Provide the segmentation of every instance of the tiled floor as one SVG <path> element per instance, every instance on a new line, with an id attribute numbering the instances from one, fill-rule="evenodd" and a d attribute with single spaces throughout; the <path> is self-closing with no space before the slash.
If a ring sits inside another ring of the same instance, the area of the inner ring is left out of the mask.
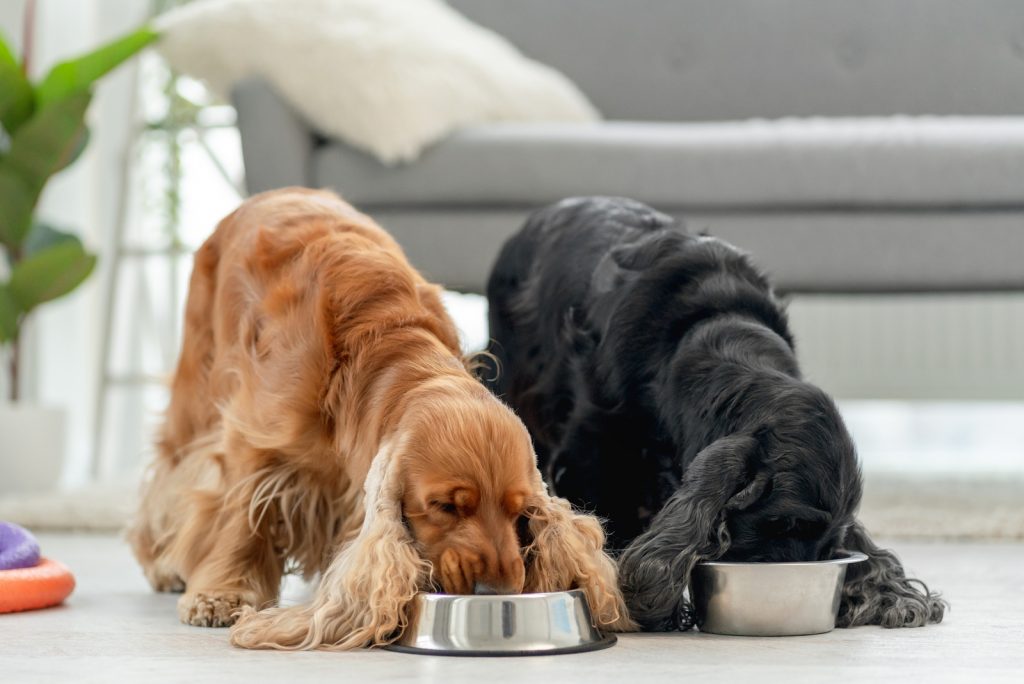
<path id="1" fill-rule="evenodd" d="M 43 535 L 44 552 L 69 564 L 78 575 L 78 589 L 63 608 L 0 617 L 0 682 L 246 682 L 267 681 L 302 682 L 423 681 L 504 683 L 509 682 L 677 682 L 695 681 L 786 682 L 907 682 L 1022 681 L 1024 662 L 1024 545 L 898 543 L 898 550 L 911 570 L 945 592 L 954 607 L 944 624 L 921 629 L 892 631 L 866 627 L 810 637 L 759 639 L 690 634 L 624 636 L 612 649 L 591 654 L 510 659 L 423 657 L 382 652 L 318 653 L 249 652 L 228 646 L 226 631 L 187 627 L 176 622 L 173 596 L 151 594 L 124 544 L 111 536 Z"/>

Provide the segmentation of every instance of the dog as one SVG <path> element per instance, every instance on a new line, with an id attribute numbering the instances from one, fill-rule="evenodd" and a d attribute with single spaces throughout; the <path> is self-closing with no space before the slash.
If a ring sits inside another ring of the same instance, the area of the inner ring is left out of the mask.
<path id="1" fill-rule="evenodd" d="M 230 626 L 232 643 L 249 648 L 343 649 L 386 644 L 397 638 L 411 617 L 412 598 L 423 589 L 462 594 L 585 590 L 600 625 L 611 630 L 631 629 L 617 580 L 615 562 L 603 552 L 603 532 L 597 519 L 576 513 L 565 500 L 550 496 L 539 472 L 527 430 L 514 414 L 480 385 L 460 358 L 457 330 L 442 306 L 439 287 L 428 283 L 409 264 L 401 249 L 382 228 L 331 193 L 293 188 L 253 196 L 222 221 L 196 255 L 186 309 L 183 346 L 152 468 L 129 536 L 135 555 L 157 591 L 183 591 L 177 610 L 183 623 L 202 626 Z M 273 608 L 286 570 L 322 578 L 310 605 Z"/>
<path id="2" fill-rule="evenodd" d="M 683 597 L 692 568 L 699 560 L 810 561 L 829 559 L 841 551 L 863 551 L 868 562 L 850 566 L 842 595 L 838 625 L 918 626 L 942 620 L 946 604 L 920 581 L 908 579 L 894 554 L 876 547 L 855 517 L 863 489 L 855 448 L 836 405 L 826 393 L 801 378 L 786 315 L 767 278 L 741 252 L 717 238 L 688 235 L 676 220 L 628 198 L 570 198 L 534 213 L 502 249 L 487 284 L 492 355 L 498 366 L 487 371 L 490 388 L 515 409 L 533 434 L 541 468 L 556 493 L 606 519 L 610 545 L 618 548 L 621 582 L 632 617 L 647 631 L 692 627 L 692 607 Z"/>

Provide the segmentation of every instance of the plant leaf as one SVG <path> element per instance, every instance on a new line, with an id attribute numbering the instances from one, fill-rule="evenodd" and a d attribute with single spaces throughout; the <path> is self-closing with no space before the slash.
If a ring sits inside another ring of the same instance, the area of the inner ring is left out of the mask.
<path id="1" fill-rule="evenodd" d="M 56 244 L 42 250 L 18 263 L 13 270 L 7 287 L 20 310 L 26 314 L 39 305 L 69 293 L 85 280 L 92 271 L 96 262 L 96 257 L 86 252 L 78 240 Z"/>
<path id="2" fill-rule="evenodd" d="M 10 253 L 16 252 L 21 243 L 21 238 L 30 228 L 35 198 L 31 189 L 22 177 L 0 159 L 0 240 Z"/>
<path id="3" fill-rule="evenodd" d="M 81 244 L 80 240 L 76 235 L 62 231 L 45 222 L 35 221 L 22 246 L 23 256 L 30 257 L 54 245 L 66 242 L 73 242 Z"/>
<path id="4" fill-rule="evenodd" d="M 87 124 L 84 121 L 75 140 L 63 164 L 57 171 L 60 171 L 74 163 L 82 154 L 85 150 L 91 138 L 91 133 Z"/>
<path id="5" fill-rule="evenodd" d="M 5 343 L 14 339 L 17 334 L 20 311 L 16 302 L 9 292 L 5 285 L 0 284 L 0 343 Z"/>
<path id="6" fill-rule="evenodd" d="M 3 223 L 3 240 L 8 247 L 14 249 L 20 246 L 31 226 L 31 213 L 46 183 L 52 175 L 66 166 L 74 157 L 80 145 L 85 113 L 91 98 L 89 91 L 80 91 L 64 99 L 58 100 L 42 108 L 12 136 L 10 149 L 5 157 L 0 160 L 0 216 Z M 21 180 L 18 184 L 12 175 Z"/>
<path id="7" fill-rule="evenodd" d="M 34 102 L 33 90 L 23 72 L 21 65 L 11 52 L 4 38 L 0 34 L 0 122 L 9 135 L 13 134 L 32 113 Z"/>
<path id="8" fill-rule="evenodd" d="M 53 102 L 63 99 L 76 92 L 89 89 L 95 81 L 131 57 L 160 36 L 149 26 L 144 26 L 82 56 L 56 65 L 35 89 L 36 105 L 41 108 Z"/>

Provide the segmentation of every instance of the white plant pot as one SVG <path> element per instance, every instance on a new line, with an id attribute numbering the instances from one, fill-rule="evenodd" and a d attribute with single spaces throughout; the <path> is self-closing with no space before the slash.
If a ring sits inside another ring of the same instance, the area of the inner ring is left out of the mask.
<path id="1" fill-rule="evenodd" d="M 15 494 L 54 490 L 59 483 L 64 462 L 65 446 L 66 414 L 63 409 L 17 404 L 0 404 L 0 494 Z"/>

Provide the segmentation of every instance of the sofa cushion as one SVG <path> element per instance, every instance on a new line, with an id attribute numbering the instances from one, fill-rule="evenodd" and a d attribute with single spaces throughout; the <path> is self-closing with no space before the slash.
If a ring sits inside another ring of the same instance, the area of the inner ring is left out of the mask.
<path id="1" fill-rule="evenodd" d="M 209 0 L 178 7 L 157 20 L 161 36 L 158 48 L 174 69 L 201 79 L 223 98 L 240 79 L 261 76 L 317 131 L 360 148 L 389 164 L 415 159 L 422 149 L 465 125 L 504 121 L 588 122 L 599 118 L 596 111 L 574 84 L 557 71 L 525 57 L 498 34 L 470 22 L 441 0 Z"/>
<path id="2" fill-rule="evenodd" d="M 456 133 L 426 152 L 418 162 L 402 167 L 386 167 L 370 157 L 339 143 L 328 143 L 314 151 L 310 176 L 312 184 L 334 188 L 350 201 L 363 206 L 409 206 L 538 205 L 572 195 L 609 194 L 629 196 L 661 208 L 880 207 L 884 208 L 1024 206 L 1024 117 L 889 117 L 854 119 L 794 119 L 701 123 L 608 122 L 591 124 L 500 124 L 475 127 Z"/>

